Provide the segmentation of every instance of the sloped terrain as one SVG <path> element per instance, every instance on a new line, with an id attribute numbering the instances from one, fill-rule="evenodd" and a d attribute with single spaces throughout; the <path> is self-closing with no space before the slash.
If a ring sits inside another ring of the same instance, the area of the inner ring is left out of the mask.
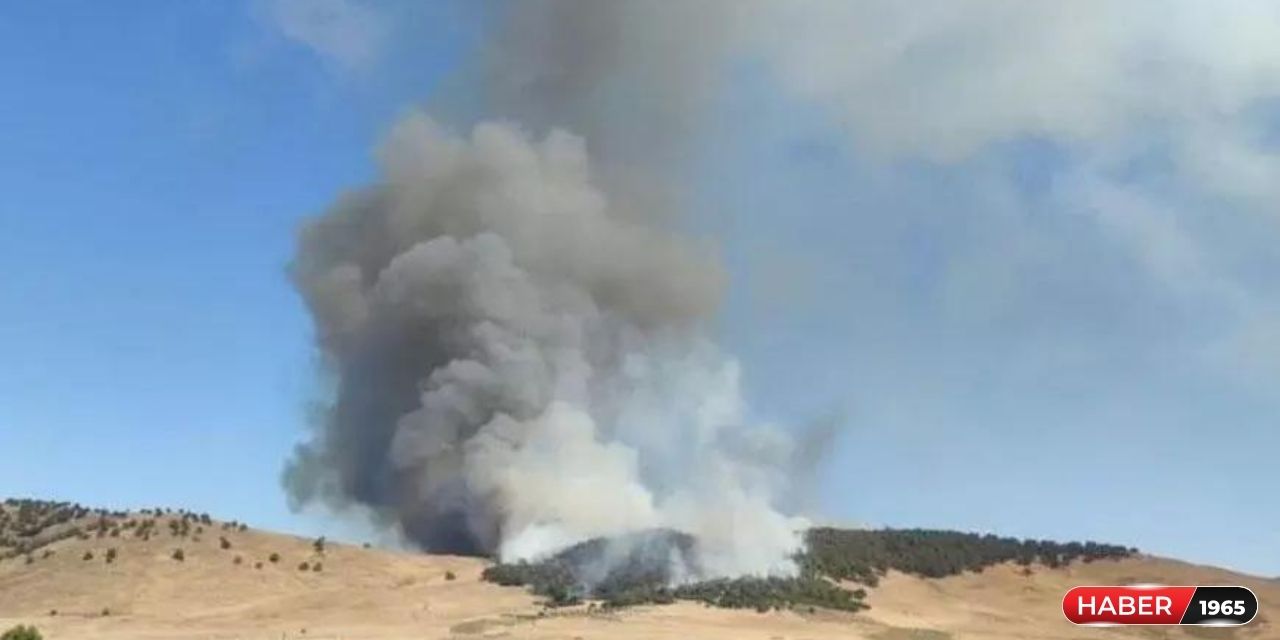
<path id="1" fill-rule="evenodd" d="M 398 638 L 623 638 L 768 639 L 868 638 L 878 640 L 1160 638 L 1280 639 L 1270 615 L 1280 598 L 1278 583 L 1147 556 L 1070 563 L 1052 569 L 1038 561 L 1024 567 L 1011 561 L 943 578 L 926 578 L 889 569 L 872 589 L 850 581 L 847 588 L 867 588 L 870 609 L 854 613 L 805 606 L 766 612 L 718 608 L 691 602 L 612 609 L 594 602 L 550 608 L 523 587 L 506 587 L 481 580 L 482 572 L 491 565 L 482 559 L 395 552 L 284 536 L 180 512 L 119 513 L 75 512 L 74 517 L 19 540 L 13 535 L 15 507 L 9 505 L 0 563 L 0 630 L 19 624 L 36 624 L 48 639 Z M 1059 607 L 1062 594 L 1075 584 L 1130 582 L 1243 584 L 1254 589 L 1263 605 L 1259 620 L 1245 629 L 1079 629 L 1063 620 Z M 145 520 L 154 521 L 141 536 L 134 533 Z M 97 524 L 107 522 L 100 538 Z"/>
<path id="2" fill-rule="evenodd" d="M 856 612 L 865 608 L 863 587 L 846 588 L 842 583 L 854 582 L 873 588 L 890 570 L 926 578 L 942 578 L 1013 562 L 1027 571 L 1037 563 L 1053 569 L 1078 561 L 1084 563 L 1128 558 L 1138 553 L 1137 549 L 1097 543 L 1065 543 L 923 529 L 848 530 L 822 527 L 808 530 L 804 552 L 795 559 L 800 571 L 793 577 L 744 577 L 690 582 L 676 579 L 678 574 L 699 575 L 701 551 L 694 537 L 670 530 L 655 530 L 580 543 L 544 560 L 497 565 L 484 570 L 484 579 L 506 586 L 526 586 L 557 606 L 576 604 L 585 599 L 599 600 L 606 608 L 643 604 L 668 604 L 681 599 L 725 608 L 771 610 L 820 608 Z"/>

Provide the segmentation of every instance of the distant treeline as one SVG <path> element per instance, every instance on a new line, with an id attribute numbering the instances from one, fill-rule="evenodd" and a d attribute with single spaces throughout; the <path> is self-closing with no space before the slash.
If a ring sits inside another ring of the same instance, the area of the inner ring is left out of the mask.
<path id="1" fill-rule="evenodd" d="M 125 511 L 89 508 L 75 503 L 11 498 L 0 502 L 0 561 L 24 556 L 30 559 L 34 552 L 64 539 L 117 538 L 124 534 L 147 540 L 158 534 L 160 519 L 168 518 L 167 526 L 172 537 L 188 537 L 193 527 L 199 532 L 203 526 L 211 526 L 215 523 L 209 514 L 179 509 L 160 508 L 142 509 L 133 514 Z M 225 522 L 220 524 L 224 531 L 248 529 L 246 525 L 236 522 Z"/>
<path id="2" fill-rule="evenodd" d="M 809 529 L 807 536 L 807 550 L 799 558 L 803 570 L 839 580 L 849 580 L 872 586 L 877 585 L 879 577 L 891 570 L 928 578 L 940 578 L 968 571 L 979 572 L 988 567 L 1007 562 L 1028 566 L 1037 563 L 1054 569 L 1077 560 L 1085 562 L 1124 558 L 1137 553 L 1138 549 L 1092 542 L 1061 543 L 1047 540 L 1029 540 L 951 531 L 915 529 L 856 530 L 825 528 Z"/>
<path id="3" fill-rule="evenodd" d="M 741 577 L 672 585 L 672 558 L 692 567 L 696 561 L 696 544 L 692 536 L 672 531 L 647 532 L 613 547 L 607 572 L 600 561 L 611 541 L 594 540 L 579 544 L 543 561 L 493 565 L 484 572 L 484 579 L 507 586 L 527 586 L 553 606 L 573 605 L 587 599 L 600 601 L 605 607 L 668 603 L 677 600 L 698 601 L 720 607 L 757 609 L 818 608 L 857 611 L 867 607 L 863 588 L 846 588 L 841 581 L 874 586 L 890 569 L 927 578 L 940 578 L 1011 562 L 1027 567 L 1037 564 L 1055 568 L 1074 562 L 1124 558 L 1136 553 L 1136 549 L 1090 542 L 1061 543 L 936 530 L 855 530 L 816 528 L 808 531 L 806 550 L 797 556 L 798 574 L 790 578 Z"/>

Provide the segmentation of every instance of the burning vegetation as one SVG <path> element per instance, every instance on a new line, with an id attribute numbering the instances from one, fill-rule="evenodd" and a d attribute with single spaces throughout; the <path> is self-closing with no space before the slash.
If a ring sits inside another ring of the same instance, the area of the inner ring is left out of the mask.
<path id="1" fill-rule="evenodd" d="M 792 577 L 750 576 L 704 580 L 697 579 L 697 541 L 689 535 L 670 531 L 656 531 L 609 540 L 597 539 L 578 544 L 541 561 L 498 564 L 484 571 L 484 580 L 507 586 L 526 586 L 553 606 L 568 606 L 592 599 L 609 608 L 689 600 L 727 608 L 753 608 L 759 611 L 793 608 L 822 608 L 855 612 L 867 608 L 864 589 L 853 585 L 877 586 L 880 577 L 892 570 L 928 578 L 940 578 L 1010 562 L 1029 567 L 1034 564 L 1055 568 L 1077 561 L 1089 562 L 1130 557 L 1138 550 L 1109 544 L 1031 540 L 937 530 L 851 530 L 817 527 L 807 532 L 805 550 L 795 557 L 800 570 Z"/>

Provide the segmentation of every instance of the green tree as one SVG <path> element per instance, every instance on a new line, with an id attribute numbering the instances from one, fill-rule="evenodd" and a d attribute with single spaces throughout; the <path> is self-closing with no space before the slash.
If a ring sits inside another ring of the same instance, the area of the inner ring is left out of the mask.
<path id="1" fill-rule="evenodd" d="M 21 625 L 11 628 L 0 635 L 0 640 L 42 640 L 44 636 L 33 626 L 28 626 Z"/>

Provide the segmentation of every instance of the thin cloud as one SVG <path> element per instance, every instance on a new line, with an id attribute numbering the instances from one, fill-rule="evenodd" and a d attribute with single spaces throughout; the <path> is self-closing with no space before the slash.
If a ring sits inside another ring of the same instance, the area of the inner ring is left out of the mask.
<path id="1" fill-rule="evenodd" d="M 318 56 L 347 70 L 356 70 L 366 68 L 375 63 L 386 46 L 390 31 L 388 20 L 372 8 L 354 0 L 274 0 L 269 4 L 267 13 L 271 24 L 287 39 L 309 49 Z"/>

